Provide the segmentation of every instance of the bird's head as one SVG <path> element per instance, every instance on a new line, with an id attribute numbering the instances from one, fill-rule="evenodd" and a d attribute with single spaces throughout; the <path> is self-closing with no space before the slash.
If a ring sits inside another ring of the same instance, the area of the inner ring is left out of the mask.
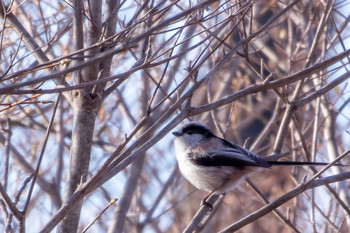
<path id="1" fill-rule="evenodd" d="M 214 135 L 205 125 L 197 123 L 190 123 L 185 125 L 178 131 L 172 132 L 172 133 L 176 138 L 175 140 L 175 144 L 178 144 L 187 147 L 193 148 L 206 141 L 216 136 L 214 136 Z"/>

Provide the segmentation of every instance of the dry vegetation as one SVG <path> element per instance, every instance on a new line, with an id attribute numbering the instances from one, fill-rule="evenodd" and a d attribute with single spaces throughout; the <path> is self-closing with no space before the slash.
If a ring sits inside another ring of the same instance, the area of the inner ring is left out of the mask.
<path id="1" fill-rule="evenodd" d="M 350 220 L 349 167 L 328 167 L 272 168 L 252 176 L 237 189 L 224 196 L 212 196 L 210 200 L 215 203 L 213 212 L 199 207 L 200 201 L 206 194 L 193 188 L 178 172 L 170 132 L 183 122 L 194 121 L 205 123 L 219 135 L 247 147 L 261 156 L 288 153 L 282 160 L 339 162 L 350 165 L 348 153 L 350 148 L 349 67 L 349 34 L 350 28 L 349 1 L 217 1 L 211 0 L 135 1 L 117 0 L 25 1 L 7 0 L 0 3 L 0 115 L 1 119 L 0 150 L 0 232 L 80 232 L 92 223 L 87 232 L 234 232 L 350 232 Z M 117 202 L 106 208 L 113 198 L 118 198 Z M 104 210 L 95 223 L 91 221 Z"/>

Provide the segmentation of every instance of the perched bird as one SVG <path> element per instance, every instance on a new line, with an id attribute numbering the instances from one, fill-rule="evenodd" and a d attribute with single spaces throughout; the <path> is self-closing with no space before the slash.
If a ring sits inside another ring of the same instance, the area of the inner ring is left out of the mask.
<path id="1" fill-rule="evenodd" d="M 261 171 L 263 168 L 267 168 L 276 165 L 297 165 L 301 166 L 306 165 L 326 165 L 329 163 L 307 162 L 279 161 L 267 161 L 250 151 L 238 145 L 229 142 L 215 135 L 204 125 L 197 123 L 190 123 L 183 126 L 181 130 L 172 134 L 176 137 L 174 142 L 179 168 L 184 177 L 199 190 L 210 192 L 209 194 L 201 203 L 213 207 L 205 201 L 212 193 L 223 194 L 232 189 L 242 182 L 243 178 L 255 172 Z"/>

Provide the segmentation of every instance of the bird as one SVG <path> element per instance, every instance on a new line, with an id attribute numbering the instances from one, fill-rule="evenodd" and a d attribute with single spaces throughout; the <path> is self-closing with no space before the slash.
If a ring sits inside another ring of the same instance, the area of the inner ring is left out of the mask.
<path id="1" fill-rule="evenodd" d="M 279 165 L 290 166 L 313 166 L 328 165 L 328 163 L 318 162 L 281 161 L 267 161 L 251 151 L 217 136 L 205 125 L 200 123 L 193 122 L 184 125 L 180 130 L 172 132 L 175 137 L 174 144 L 176 157 L 180 171 L 187 180 L 198 189 L 209 193 L 200 204 L 209 206 L 210 211 L 213 206 L 207 202 L 208 197 L 214 194 L 223 194 L 232 190 L 245 180 L 245 178 L 266 168 Z"/>

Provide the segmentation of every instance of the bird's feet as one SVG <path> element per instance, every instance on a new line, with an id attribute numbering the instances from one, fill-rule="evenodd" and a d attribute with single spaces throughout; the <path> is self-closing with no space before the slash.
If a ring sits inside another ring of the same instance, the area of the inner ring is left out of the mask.
<path id="1" fill-rule="evenodd" d="M 211 205 L 208 201 L 207 203 L 206 197 L 204 200 L 202 200 L 200 205 L 202 206 L 206 206 L 209 207 L 208 211 L 211 211 L 213 208 L 212 203 Z"/>

